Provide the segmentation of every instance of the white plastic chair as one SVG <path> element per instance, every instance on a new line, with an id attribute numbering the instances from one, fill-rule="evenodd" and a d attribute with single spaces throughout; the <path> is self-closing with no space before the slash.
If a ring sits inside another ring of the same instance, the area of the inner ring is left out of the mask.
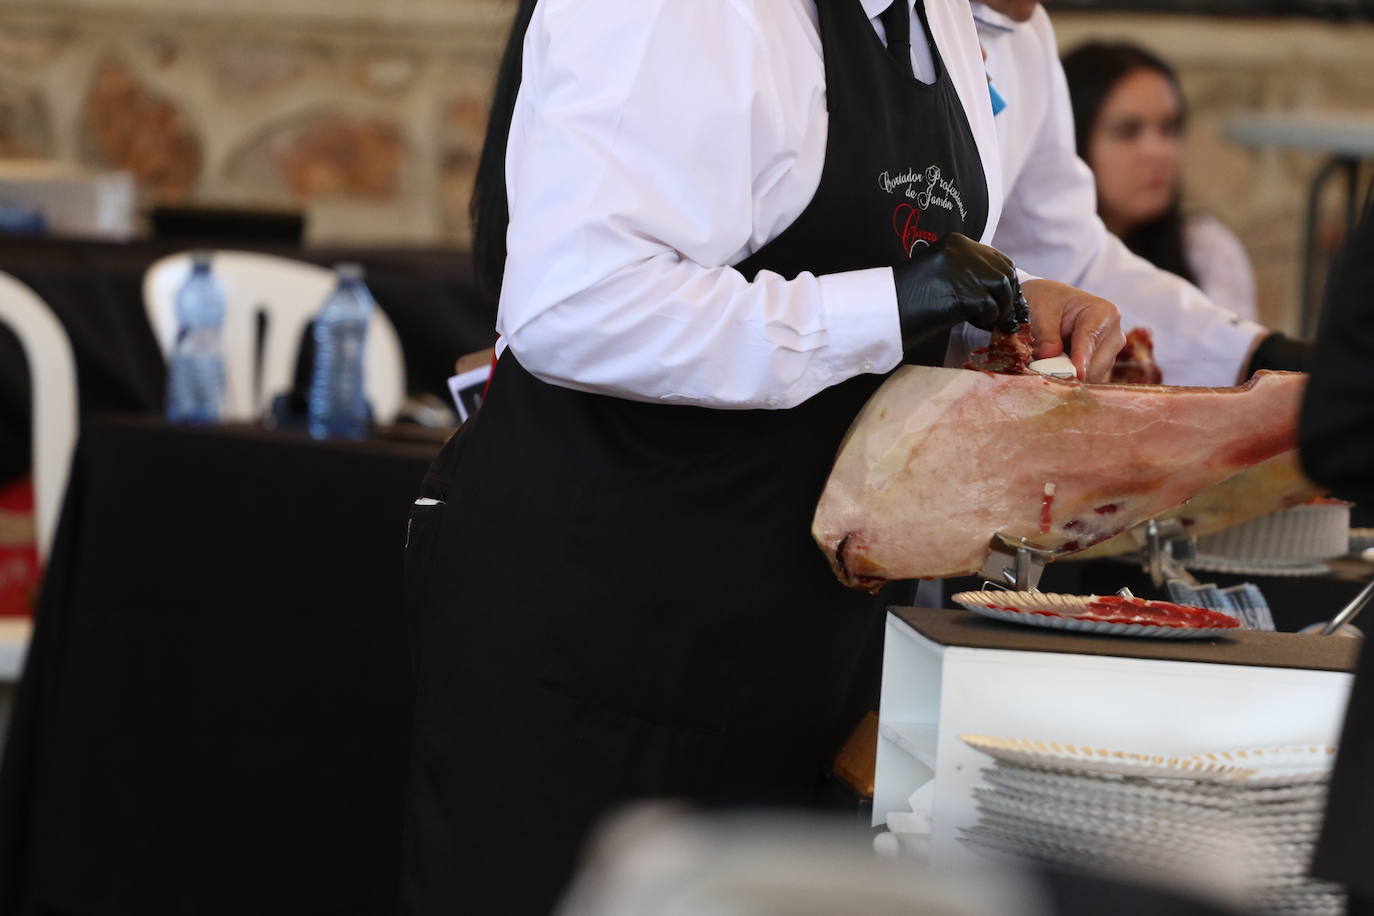
<path id="1" fill-rule="evenodd" d="M 0 318 L 16 335 L 24 351 L 29 368 L 31 386 L 33 459 L 32 464 L 35 498 L 35 523 L 38 554 L 42 563 L 49 555 L 66 488 L 78 422 L 77 381 L 74 356 L 67 334 L 50 307 L 28 287 L 8 274 L 0 273 Z"/>
<path id="2" fill-rule="evenodd" d="M 226 392 L 222 413 L 224 420 L 251 421 L 265 415 L 274 396 L 292 387 L 301 335 L 336 284 L 333 272 L 320 266 L 272 255 L 251 252 L 215 251 L 211 269 L 226 294 L 226 312 L 222 341 L 225 356 Z M 379 307 L 372 311 L 365 360 L 365 385 L 377 423 L 392 422 L 404 401 L 405 373 L 403 352 L 395 328 Z M 145 307 L 156 338 L 165 356 L 171 351 L 176 336 L 175 297 L 191 271 L 191 253 L 182 252 L 159 259 L 146 271 L 143 287 Z M 257 313 L 265 313 L 261 365 L 257 368 Z"/>

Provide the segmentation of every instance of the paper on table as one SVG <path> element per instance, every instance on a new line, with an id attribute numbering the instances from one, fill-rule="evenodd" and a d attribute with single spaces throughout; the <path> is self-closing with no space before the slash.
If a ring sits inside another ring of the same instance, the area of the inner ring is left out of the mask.
<path id="1" fill-rule="evenodd" d="M 889 816 L 889 827 L 895 832 L 930 833 L 932 821 L 934 781 L 932 780 L 917 788 L 907 799 L 912 812 L 892 812 Z M 893 823 L 893 818 L 901 814 L 900 823 Z"/>
<path id="2" fill-rule="evenodd" d="M 460 422 L 465 422 L 471 413 L 480 407 L 483 390 L 490 375 L 490 367 L 485 365 L 480 368 L 470 370 L 448 378 L 449 390 L 453 398 Z"/>

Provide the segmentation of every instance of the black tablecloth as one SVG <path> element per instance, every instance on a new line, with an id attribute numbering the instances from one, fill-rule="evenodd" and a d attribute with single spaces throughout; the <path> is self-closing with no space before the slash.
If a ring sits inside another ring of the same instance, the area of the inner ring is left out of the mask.
<path id="1" fill-rule="evenodd" d="M 32 287 L 54 310 L 73 342 L 82 411 L 117 410 L 161 414 L 166 366 L 145 316 L 141 285 L 147 268 L 161 256 L 187 248 L 186 244 L 155 241 L 124 243 L 0 237 L 0 268 Z M 469 254 L 457 250 L 306 249 L 235 244 L 227 247 L 258 250 L 326 265 L 349 259 L 366 266 L 368 285 L 397 330 L 406 359 L 408 389 L 411 393 L 430 392 L 448 401 L 446 381 L 458 356 L 493 344 L 496 306 L 478 294 L 472 280 Z M 17 341 L 5 327 L 0 327 L 0 484 L 23 472 L 29 465 L 29 394 L 27 368 Z"/>
<path id="2" fill-rule="evenodd" d="M 293 435 L 236 429 L 185 429 L 137 418 L 97 416 L 84 422 L 66 506 L 0 773 L 0 913 L 154 916 L 161 914 L 386 914 L 393 907 L 411 702 L 408 647 L 400 609 L 403 540 L 408 507 L 437 443 L 317 443 Z"/>

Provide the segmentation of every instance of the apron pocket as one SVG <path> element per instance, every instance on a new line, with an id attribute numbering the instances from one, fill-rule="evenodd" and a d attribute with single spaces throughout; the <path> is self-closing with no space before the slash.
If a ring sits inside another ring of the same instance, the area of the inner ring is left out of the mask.
<path id="1" fill-rule="evenodd" d="M 535 696 L 542 695 L 549 718 L 538 731 L 543 740 L 535 756 L 545 755 L 539 777 L 551 786 L 562 784 L 560 793 L 570 797 L 585 793 L 594 803 L 591 808 L 603 814 L 617 805 L 643 798 L 678 797 L 707 799 L 729 761 L 729 736 L 689 724 L 649 719 L 624 708 L 569 695 L 547 684 L 537 685 Z"/>
<path id="2" fill-rule="evenodd" d="M 765 678 L 761 648 L 771 644 L 779 578 L 785 591 L 794 552 L 819 555 L 799 514 L 795 544 L 777 536 L 775 519 L 787 504 L 775 462 L 766 451 L 738 450 L 686 457 L 676 462 L 637 468 L 578 494 L 556 581 L 563 585 L 542 611 L 543 646 L 538 654 L 540 680 L 559 693 L 657 723 L 674 723 L 720 733 L 732 716 L 732 700 L 742 688 Z"/>

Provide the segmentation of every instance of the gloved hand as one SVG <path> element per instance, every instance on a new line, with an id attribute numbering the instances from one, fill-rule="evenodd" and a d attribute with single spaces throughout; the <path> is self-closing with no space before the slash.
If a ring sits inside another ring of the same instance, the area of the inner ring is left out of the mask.
<path id="1" fill-rule="evenodd" d="M 1247 377 L 1257 371 L 1263 369 L 1311 372 L 1315 355 L 1315 343 L 1292 339 L 1279 332 L 1273 332 L 1264 338 L 1256 348 L 1248 367 Z"/>
<path id="2" fill-rule="evenodd" d="M 962 321 L 984 330 L 996 330 L 1010 334 L 1029 319 L 1029 310 L 1021 292 L 1015 269 L 1010 259 L 994 248 L 976 242 L 961 234 L 951 233 L 909 261 L 894 268 L 899 316 L 904 354 L 909 358 L 922 342 Z"/>

